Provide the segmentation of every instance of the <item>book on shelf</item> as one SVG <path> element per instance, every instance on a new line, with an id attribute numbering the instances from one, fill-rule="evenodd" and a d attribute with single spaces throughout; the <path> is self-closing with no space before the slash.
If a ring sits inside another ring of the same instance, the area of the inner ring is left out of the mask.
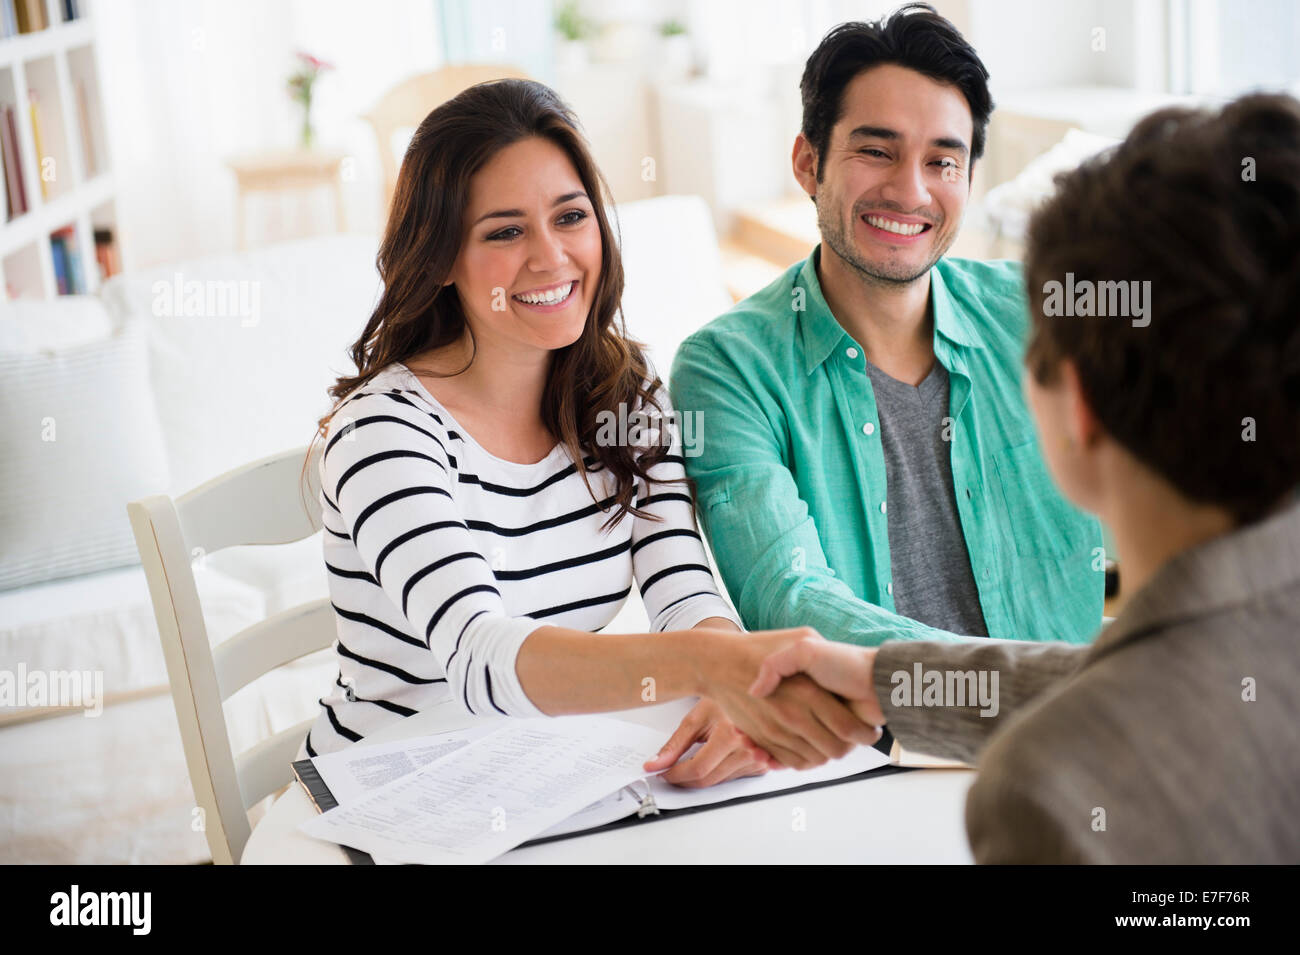
<path id="1" fill-rule="evenodd" d="M 40 129 L 38 97 L 36 90 L 29 90 L 29 98 L 32 130 L 38 165 L 38 178 L 43 199 L 48 199 L 49 195 L 48 184 L 44 174 L 44 162 L 47 157 L 43 147 Z"/>
<path id="2" fill-rule="evenodd" d="M 59 295 L 65 295 L 69 293 L 68 278 L 68 267 L 65 247 L 61 238 L 52 235 L 50 239 L 53 270 Z"/>
<path id="3" fill-rule="evenodd" d="M 15 17 L 19 33 L 30 33 L 45 29 L 49 26 L 45 10 L 44 0 L 13 0 L 15 7 Z"/>
<path id="4" fill-rule="evenodd" d="M 74 228 L 67 226 L 52 233 L 50 237 L 51 249 L 58 294 L 83 294 L 86 289 Z"/>
<path id="5" fill-rule="evenodd" d="M 0 121 L 0 148 L 3 152 L 5 163 L 6 190 L 10 209 L 10 217 L 27 212 L 27 202 L 20 154 L 18 148 L 18 140 L 13 106 L 5 106 Z"/>
<path id="6" fill-rule="evenodd" d="M 93 234 L 96 258 L 101 282 L 121 271 L 121 265 L 112 229 L 100 227 L 95 229 Z"/>
<path id="7" fill-rule="evenodd" d="M 0 36 L 5 38 L 13 36 L 19 33 L 14 0 L 0 0 Z"/>
<path id="8" fill-rule="evenodd" d="M 88 290 L 83 267 L 83 263 L 80 251 L 74 237 L 69 237 L 66 242 L 71 270 L 71 289 L 74 294 L 85 294 Z"/>
<path id="9" fill-rule="evenodd" d="M 3 148 L 0 148 L 0 177 L 3 177 L 4 188 L 0 190 L 0 195 L 3 199 L 4 209 L 4 221 L 9 221 L 12 217 L 11 203 L 9 198 L 8 175 L 8 163 L 5 157 L 5 152 Z"/>
<path id="10" fill-rule="evenodd" d="M 45 29 L 50 25 L 43 0 L 0 0 L 0 39 Z M 80 0 L 60 0 L 59 7 L 63 23 L 81 19 Z"/>
<path id="11" fill-rule="evenodd" d="M 83 80 L 79 79 L 76 82 L 76 92 L 85 166 L 85 173 L 88 179 L 99 171 L 99 159 L 97 146 L 90 117 L 90 113 L 87 90 Z"/>

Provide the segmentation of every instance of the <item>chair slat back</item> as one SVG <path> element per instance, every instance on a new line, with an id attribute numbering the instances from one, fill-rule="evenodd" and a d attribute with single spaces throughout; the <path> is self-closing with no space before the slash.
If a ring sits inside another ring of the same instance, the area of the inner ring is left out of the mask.
<path id="1" fill-rule="evenodd" d="M 245 629 L 212 648 L 218 689 L 222 700 L 229 699 L 233 694 L 259 677 L 289 662 L 332 645 L 335 639 L 335 622 L 332 605 L 327 597 L 290 608 Z"/>
<path id="2" fill-rule="evenodd" d="M 384 212 L 390 208 L 401 160 L 393 152 L 393 137 L 399 129 L 418 127 L 432 109 L 473 85 L 493 79 L 508 78 L 527 79 L 527 75 L 510 66 L 482 63 L 448 65 L 434 71 L 410 77 L 387 91 L 369 112 L 363 115 L 375 132 L 384 178 Z"/>
<path id="3" fill-rule="evenodd" d="M 269 457 L 231 471 L 177 498 L 157 494 L 128 504 L 128 513 L 150 590 L 189 771 L 214 863 L 237 863 L 251 832 L 246 811 L 254 803 L 292 780 L 291 759 L 309 727 L 310 720 L 265 740 L 236 758 L 232 751 L 222 703 L 235 691 L 278 666 L 330 645 L 336 636 L 328 599 L 317 600 L 285 611 L 240 632 L 214 649 L 210 644 L 191 563 L 194 558 L 237 545 L 290 543 L 316 533 L 321 528 L 318 467 L 321 448 L 317 444 L 309 457 L 305 447 Z"/>

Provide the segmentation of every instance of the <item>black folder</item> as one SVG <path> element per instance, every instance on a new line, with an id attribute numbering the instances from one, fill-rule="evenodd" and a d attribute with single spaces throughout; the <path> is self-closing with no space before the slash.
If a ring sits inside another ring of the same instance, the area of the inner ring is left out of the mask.
<path id="1" fill-rule="evenodd" d="M 710 804 L 661 811 L 645 816 L 631 815 L 604 825 L 564 834 L 536 838 L 522 843 L 518 848 L 544 844 L 668 818 L 730 806 L 865 779 L 881 777 L 901 772 L 909 772 L 912 768 L 893 765 L 886 765 L 852 775 L 832 780 L 824 780 L 772 792 L 750 795 Z M 337 801 L 310 759 L 292 762 L 292 767 L 298 779 L 318 810 L 322 813 L 338 806 Z M 347 846 L 340 846 L 353 865 L 374 865 L 374 859 L 369 853 Z M 886 726 L 881 739 L 872 747 L 889 754 L 893 740 Z"/>

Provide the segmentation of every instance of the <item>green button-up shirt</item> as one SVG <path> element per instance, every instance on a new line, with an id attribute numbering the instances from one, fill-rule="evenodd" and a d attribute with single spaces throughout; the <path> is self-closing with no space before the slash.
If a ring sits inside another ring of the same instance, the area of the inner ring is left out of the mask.
<path id="1" fill-rule="evenodd" d="M 670 382 L 677 412 L 697 413 L 695 455 L 686 457 L 686 470 L 695 483 L 701 523 L 731 597 L 751 630 L 811 625 L 828 638 L 870 646 L 891 639 L 952 639 L 956 636 L 894 613 L 886 499 L 886 470 L 873 392 L 862 349 L 836 320 L 823 297 L 817 273 L 819 248 L 776 281 L 688 338 L 676 354 Z M 1022 390 L 1023 352 L 1029 319 L 1019 263 L 942 259 L 930 272 L 935 355 L 950 375 L 950 459 L 957 509 L 989 636 L 1008 639 L 1088 642 L 1100 626 L 1105 589 L 1101 526 L 1060 497 L 1046 469 Z"/>

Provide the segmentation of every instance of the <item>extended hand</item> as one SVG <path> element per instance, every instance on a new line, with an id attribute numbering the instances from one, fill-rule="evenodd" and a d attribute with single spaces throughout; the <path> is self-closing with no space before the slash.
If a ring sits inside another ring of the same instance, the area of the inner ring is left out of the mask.
<path id="1" fill-rule="evenodd" d="M 806 674 L 820 686 L 846 700 L 856 716 L 864 722 L 877 727 L 884 724 L 885 720 L 874 686 L 875 648 L 866 648 L 827 641 L 818 635 L 804 637 L 774 652 L 761 663 L 758 676 L 750 688 L 752 695 L 762 698 L 776 691 L 783 681 L 797 674 Z"/>
<path id="2" fill-rule="evenodd" d="M 748 692 L 758 676 L 761 662 L 772 653 L 797 642 L 820 637 L 808 627 L 788 630 L 725 634 L 717 632 L 702 673 L 707 695 L 716 701 L 735 725 L 779 764 L 803 770 L 846 755 L 856 744 L 870 745 L 881 737 L 877 726 L 859 718 L 844 703 L 806 677 L 798 676 L 783 681 L 762 699 Z"/>
<path id="3" fill-rule="evenodd" d="M 656 757 L 645 764 L 645 771 L 653 773 L 671 766 L 662 776 L 665 781 L 688 788 L 703 788 L 737 778 L 765 774 L 769 767 L 769 755 L 757 746 L 727 718 L 718 703 L 704 698 L 687 715 Z M 704 745 L 689 759 L 678 763 L 683 754 L 696 742 L 704 739 Z"/>

